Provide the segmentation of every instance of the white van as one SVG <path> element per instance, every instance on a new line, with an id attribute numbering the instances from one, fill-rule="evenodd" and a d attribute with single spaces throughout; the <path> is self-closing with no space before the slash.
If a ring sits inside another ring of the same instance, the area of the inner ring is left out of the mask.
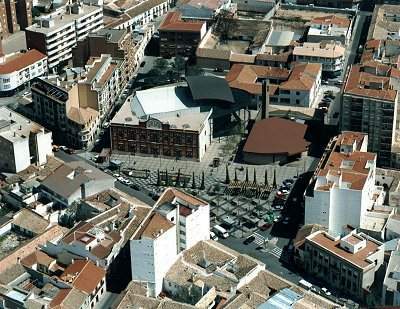
<path id="1" fill-rule="evenodd" d="M 302 278 L 299 282 L 299 285 L 304 288 L 308 290 L 312 288 L 310 287 L 314 286 L 309 282 L 303 279 Z"/>
<path id="2" fill-rule="evenodd" d="M 218 238 L 216 234 L 212 231 L 210 231 L 210 238 L 215 241 L 218 241 Z"/>
<path id="3" fill-rule="evenodd" d="M 229 235 L 229 234 L 225 229 L 218 225 L 215 225 L 213 228 L 216 234 L 217 235 L 225 239 L 230 236 Z"/>

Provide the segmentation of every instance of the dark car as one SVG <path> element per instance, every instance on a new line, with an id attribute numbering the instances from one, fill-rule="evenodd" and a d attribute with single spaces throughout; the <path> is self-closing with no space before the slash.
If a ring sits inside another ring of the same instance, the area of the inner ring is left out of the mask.
<path id="1" fill-rule="evenodd" d="M 255 236 L 252 235 L 250 236 L 249 237 L 245 239 L 243 243 L 246 245 L 250 244 L 251 243 L 255 240 Z"/>
<path id="2" fill-rule="evenodd" d="M 260 230 L 263 231 L 264 231 L 268 230 L 271 226 L 271 224 L 267 223 L 265 225 L 264 223 L 261 227 L 260 225 Z"/>

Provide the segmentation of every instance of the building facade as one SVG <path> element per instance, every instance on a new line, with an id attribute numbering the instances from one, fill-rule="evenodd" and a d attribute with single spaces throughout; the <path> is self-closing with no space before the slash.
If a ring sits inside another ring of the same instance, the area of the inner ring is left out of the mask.
<path id="1" fill-rule="evenodd" d="M 38 51 L 33 49 L 25 52 L 21 52 L 4 56 L 3 61 L 0 65 L 0 93 L 7 94 L 11 94 L 21 86 L 29 82 L 36 77 L 43 75 L 47 73 L 47 56 Z"/>
<path id="2" fill-rule="evenodd" d="M 342 101 L 341 126 L 342 130 L 348 130 L 367 133 L 369 137 L 368 150 L 377 153 L 378 157 L 378 166 L 390 167 L 388 166 L 398 167 L 400 162 L 399 131 L 397 123 L 397 117 L 398 93 L 396 84 L 398 80 L 399 73 L 397 69 L 373 61 L 369 63 L 361 65 L 353 65 L 348 75 L 343 91 Z"/>
<path id="3" fill-rule="evenodd" d="M 86 148 L 93 144 L 100 127 L 100 113 L 98 112 L 97 97 L 97 92 L 86 93 L 78 90 L 83 88 L 78 84 L 63 84 L 58 80 L 37 78 L 32 81 L 31 85 L 33 108 L 34 117 L 36 121 L 55 132 L 54 137 L 54 142 L 63 145 L 67 145 L 76 149 Z M 83 86 L 84 90 L 87 87 Z"/>
<path id="4" fill-rule="evenodd" d="M 305 197 L 305 224 L 318 224 L 325 227 L 331 232 L 335 234 L 342 234 L 347 226 L 357 228 L 364 225 L 367 219 L 366 215 L 374 209 L 382 206 L 384 201 L 385 195 L 383 187 L 375 185 L 376 163 L 376 154 L 372 153 L 366 152 L 368 143 L 367 135 L 356 132 L 345 132 L 330 141 L 311 181 Z"/>
<path id="5" fill-rule="evenodd" d="M 32 164 L 42 165 L 47 162 L 47 156 L 52 156 L 52 133 L 44 129 L 44 128 L 19 114 L 6 107 L 2 107 L 0 110 L 0 155 L 2 159 L 0 161 L 0 171 L 17 173 L 27 168 Z"/>
<path id="6" fill-rule="evenodd" d="M 338 76 L 342 72 L 344 63 L 345 51 L 345 47 L 342 46 L 341 43 L 332 41 L 322 41 L 324 42 L 314 43 L 306 42 L 301 46 L 296 46 L 293 51 L 294 61 L 310 63 L 318 63 L 322 64 L 322 71 L 329 76 Z"/>
<path id="7" fill-rule="evenodd" d="M 323 231 L 319 231 L 312 234 L 305 239 L 305 249 L 304 253 L 305 267 L 305 271 L 309 274 L 319 279 L 324 281 L 331 287 L 337 289 L 350 296 L 358 300 L 366 301 L 371 293 L 371 287 L 376 277 L 376 272 L 383 263 L 384 251 L 382 243 L 362 233 L 357 233 L 353 232 L 341 238 L 338 236 L 333 236 Z"/>
<path id="8" fill-rule="evenodd" d="M 137 91 L 135 97 L 128 99 L 111 121 L 111 147 L 113 151 L 130 153 L 138 155 L 149 156 L 156 156 L 179 159 L 201 160 L 211 142 L 211 129 L 210 118 L 212 110 L 205 112 L 201 112 L 199 107 L 193 107 L 189 108 L 176 96 L 175 87 L 164 87 L 141 91 Z M 159 107 L 155 108 L 154 102 L 164 100 L 168 98 L 164 103 L 163 107 Z"/>
<path id="9" fill-rule="evenodd" d="M 169 58 L 177 56 L 188 57 L 193 57 L 200 41 L 204 36 L 206 32 L 206 22 L 202 21 L 182 21 L 180 12 L 169 12 L 165 17 L 159 28 L 160 42 L 160 55 L 165 58 Z"/>
<path id="10" fill-rule="evenodd" d="M 49 69 L 56 70 L 57 67 L 67 63 L 72 57 L 72 49 L 76 44 L 76 42 L 83 39 L 91 32 L 95 32 L 103 27 L 103 12 L 101 7 L 87 5 L 77 2 L 61 8 L 52 13 L 40 17 L 37 23 L 25 29 L 27 48 L 34 48 L 47 55 Z"/>
<path id="11" fill-rule="evenodd" d="M 352 20 L 350 19 L 338 17 L 334 15 L 329 15 L 315 18 L 311 21 L 311 25 L 308 31 L 307 36 L 307 41 L 317 43 L 323 41 L 329 40 L 341 42 L 344 47 L 348 44 L 351 37 Z"/>

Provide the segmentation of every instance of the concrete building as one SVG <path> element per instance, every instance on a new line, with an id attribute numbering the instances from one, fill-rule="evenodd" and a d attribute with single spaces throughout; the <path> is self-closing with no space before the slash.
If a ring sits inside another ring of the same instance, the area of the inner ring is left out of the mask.
<path id="1" fill-rule="evenodd" d="M 190 107 L 193 100 L 186 92 L 184 88 L 172 86 L 137 91 L 131 102 L 127 100 L 111 121 L 111 147 L 113 151 L 128 152 L 143 155 L 161 156 L 173 158 L 184 158 L 194 160 L 201 160 L 211 142 L 212 131 L 210 121 L 212 110 L 202 112 L 199 107 Z M 154 102 L 164 102 L 160 105 L 155 105 Z"/>
<path id="2" fill-rule="evenodd" d="M 92 100 L 97 103 L 96 109 L 99 113 L 101 119 L 104 119 L 113 108 L 122 89 L 122 76 L 124 69 L 121 61 L 114 60 L 111 55 L 101 54 L 101 57 L 92 57 L 85 67 L 86 74 L 80 76 L 80 80 L 78 82 L 79 93 L 82 93 L 80 100 L 87 96 L 87 101 Z"/>
<path id="3" fill-rule="evenodd" d="M 296 0 L 296 4 L 305 5 L 309 5 L 322 7 L 337 8 L 341 9 L 345 8 L 350 9 L 354 8 L 353 9 L 357 8 L 358 4 L 358 1 L 354 0 L 328 0 L 330 1 L 322 0 Z"/>
<path id="4" fill-rule="evenodd" d="M 135 235 L 135 239 L 131 240 L 130 246 L 131 254 L 132 280 L 139 282 L 146 283 L 149 292 L 149 296 L 156 297 L 162 291 L 163 281 L 166 274 L 177 258 L 177 236 L 176 225 L 163 216 L 158 213 L 153 213 L 143 224 L 143 228 L 141 232 Z"/>
<path id="5" fill-rule="evenodd" d="M 91 57 L 99 57 L 103 54 L 109 54 L 114 60 L 118 60 L 122 62 L 121 81 L 121 86 L 123 87 L 137 69 L 144 55 L 144 51 L 145 47 L 149 41 L 153 32 L 153 27 L 145 27 L 137 33 L 135 32 L 129 32 L 125 29 L 118 30 L 112 29 L 102 29 L 94 33 L 90 33 L 86 38 L 77 42 L 77 46 L 72 49 L 72 59 L 74 67 L 84 67 Z"/>
<path id="6" fill-rule="evenodd" d="M 301 45 L 294 48 L 293 53 L 294 61 L 312 63 L 322 63 L 322 72 L 328 76 L 336 76 L 340 75 L 343 69 L 345 53 L 345 47 L 340 44 L 342 43 L 331 41 L 324 41 L 322 42 L 314 43 L 306 42 Z"/>
<path id="7" fill-rule="evenodd" d="M 174 3 L 172 0 L 152 0 L 138 1 L 134 0 L 132 1 L 124 1 L 120 2 L 112 1 L 105 1 L 104 8 L 105 16 L 105 27 L 111 29 L 125 29 L 129 32 L 134 30 L 138 26 L 144 26 L 149 24 L 157 18 L 165 14 Z"/>
<path id="8" fill-rule="evenodd" d="M 32 25 L 32 15 L 33 1 L 31 0 L 18 0 L 16 3 L 16 9 L 17 21 L 21 30 L 24 30 L 28 27 Z"/>
<path id="9" fill-rule="evenodd" d="M 276 3 L 274 0 L 233 0 L 232 3 L 237 4 L 237 8 L 239 11 L 252 12 L 259 13 L 263 13 L 265 14 L 269 12 L 275 7 Z"/>
<path id="10" fill-rule="evenodd" d="M 174 56 L 190 57 L 194 56 L 199 43 L 206 33 L 206 22 L 202 21 L 182 21 L 180 12 L 168 12 L 159 27 L 160 43 L 160 55 L 165 58 L 176 57 Z"/>
<path id="11" fill-rule="evenodd" d="M 101 123 L 101 119 L 99 110 L 98 93 L 95 91 L 87 91 L 89 87 L 87 84 L 61 81 L 57 78 L 37 78 L 32 81 L 31 85 L 34 119 L 44 126 L 55 132 L 54 137 L 55 143 L 72 147 L 76 149 L 87 148 L 94 144 Z"/>
<path id="12" fill-rule="evenodd" d="M 341 126 L 342 130 L 350 130 L 359 132 L 363 132 L 369 136 L 368 150 L 377 153 L 378 157 L 378 165 L 386 167 L 392 166 L 399 167 L 400 162 L 399 131 L 397 123 L 398 85 L 400 78 L 399 70 L 387 65 L 374 61 L 370 61 L 360 65 L 353 65 L 347 76 L 343 90 L 341 121 Z"/>
<path id="13" fill-rule="evenodd" d="M 6 107 L 0 107 L 0 154 L 1 158 L 0 163 L 0 170 L 3 172 L 8 172 L 17 173 L 29 167 L 31 164 L 42 165 L 47 162 L 47 156 L 52 156 L 52 133 L 46 130 L 41 126 Z"/>
<path id="14" fill-rule="evenodd" d="M 392 251 L 390 254 L 389 262 L 386 268 L 386 271 L 382 287 L 382 298 L 381 305 L 386 306 L 384 305 L 396 307 L 400 306 L 400 253 L 398 244 L 396 250 Z"/>
<path id="15" fill-rule="evenodd" d="M 12 0 L 4 0 L 5 10 L 7 22 L 7 28 L 9 33 L 14 33 L 20 30 L 17 19 L 16 1 Z"/>
<path id="16" fill-rule="evenodd" d="M 378 212 L 385 209 L 382 205 L 385 198 L 385 192 L 383 186 L 377 186 L 375 177 L 376 171 L 376 154 L 367 152 L 368 139 L 366 134 L 355 132 L 344 132 L 330 141 L 311 180 L 305 196 L 305 224 L 318 224 L 325 227 L 334 234 L 340 234 L 344 232 L 347 226 L 354 228 L 369 226 L 368 214 L 374 211 Z"/>
<path id="17" fill-rule="evenodd" d="M 72 4 L 68 4 L 47 15 L 39 16 L 37 23 L 25 29 L 27 47 L 36 49 L 47 55 L 49 69 L 54 71 L 72 59 L 72 48 L 76 45 L 77 41 L 84 39 L 90 32 L 95 32 L 103 27 L 103 11 L 101 7 L 87 5 L 77 2 Z"/>
<path id="18" fill-rule="evenodd" d="M 206 240 L 210 239 L 210 209 L 209 204 L 197 198 L 176 189 L 168 188 L 163 193 L 157 203 L 156 211 L 165 217 L 176 225 L 177 237 L 177 248 L 179 252 L 190 248 L 200 241 Z"/>
<path id="19" fill-rule="evenodd" d="M 399 33 L 400 19 L 399 21 L 400 13 L 399 6 L 394 4 L 381 4 L 375 6 L 372 17 L 367 39 L 382 40 L 399 40 Z"/>
<path id="20" fill-rule="evenodd" d="M 40 188 L 43 193 L 51 200 L 65 207 L 69 206 L 73 203 L 92 195 L 96 194 L 110 188 L 114 187 L 115 179 L 96 168 L 83 161 L 73 161 L 62 165 L 42 181 Z"/>
<path id="21" fill-rule="evenodd" d="M 299 107 L 311 107 L 317 97 L 321 83 L 321 76 L 322 72 L 320 64 L 295 64 L 291 70 L 282 68 L 251 65 L 234 64 L 225 78 L 228 82 L 238 100 L 250 100 L 256 104 L 260 103 L 262 91 L 262 85 L 261 81 L 268 80 L 268 91 L 270 104 L 283 105 L 287 105 Z"/>
<path id="22" fill-rule="evenodd" d="M 3 56 L 0 63 L 0 93 L 5 94 L 11 94 L 23 85 L 27 84 L 34 78 L 43 75 L 47 73 L 47 56 L 38 51 L 32 48 L 32 50 L 10 54 Z"/>
<path id="23" fill-rule="evenodd" d="M 351 37 L 352 21 L 351 19 L 338 17 L 334 15 L 329 15 L 315 18 L 311 21 L 311 25 L 308 31 L 307 36 L 307 41 L 310 42 L 318 43 L 322 41 L 339 41 L 344 46 L 348 45 L 349 41 Z"/>
<path id="24" fill-rule="evenodd" d="M 376 273 L 383 263 L 384 255 L 383 244 L 366 234 L 353 232 L 341 238 L 338 236 L 333 236 L 324 231 L 317 231 L 306 238 L 305 243 L 304 259 L 305 263 L 305 271 L 309 274 L 325 282 L 330 287 L 337 289 L 358 300 L 367 301 L 369 297 L 374 297 L 371 287 L 376 279 Z"/>

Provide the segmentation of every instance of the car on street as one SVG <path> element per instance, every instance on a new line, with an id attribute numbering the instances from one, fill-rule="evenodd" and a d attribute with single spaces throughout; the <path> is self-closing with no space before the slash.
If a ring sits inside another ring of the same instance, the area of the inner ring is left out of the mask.
<path id="1" fill-rule="evenodd" d="M 329 292 L 327 288 L 323 287 L 321 290 L 326 294 L 324 295 L 329 295 L 327 296 L 331 295 L 331 294 L 330 290 Z"/>
<path id="2" fill-rule="evenodd" d="M 262 225 L 261 224 L 260 229 L 261 231 L 265 231 L 269 229 L 272 225 L 270 223 L 266 223 Z"/>
<path id="3" fill-rule="evenodd" d="M 255 240 L 255 236 L 252 235 L 250 236 L 244 240 L 243 244 L 248 245 L 254 241 Z"/>
<path id="4" fill-rule="evenodd" d="M 212 231 L 210 231 L 210 238 L 215 241 L 219 240 L 218 239 L 217 235 Z"/>
<path id="5" fill-rule="evenodd" d="M 96 163 L 99 157 L 99 155 L 95 155 L 91 157 L 91 160 Z"/>

